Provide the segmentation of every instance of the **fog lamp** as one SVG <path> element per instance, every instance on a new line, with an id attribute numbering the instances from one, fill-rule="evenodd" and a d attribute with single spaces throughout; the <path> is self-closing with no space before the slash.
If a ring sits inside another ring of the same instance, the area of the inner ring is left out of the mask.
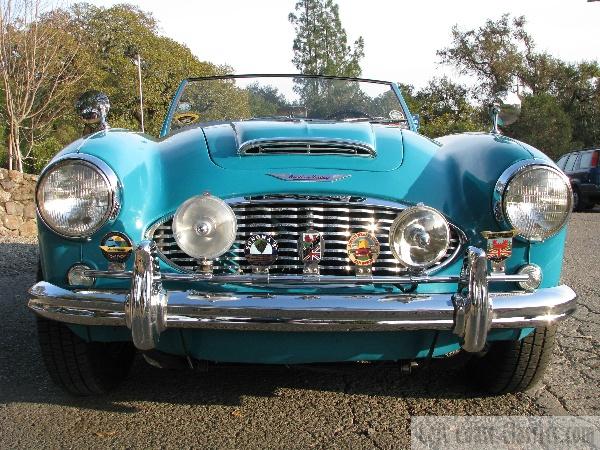
<path id="1" fill-rule="evenodd" d="M 448 248 L 450 240 L 450 227 L 442 214 L 433 208 L 419 205 L 415 207 L 408 208 L 398 215 L 391 226 L 389 239 L 392 252 L 401 264 L 411 269 L 424 269 L 432 266 L 443 258 Z"/>
<path id="2" fill-rule="evenodd" d="M 176 211 L 173 220 L 174 237 L 179 247 L 187 254 L 197 259 L 214 259 L 225 253 L 235 241 L 237 229 L 237 223 L 235 214 L 229 205 L 222 200 L 209 194 L 193 197 L 184 202 Z"/>

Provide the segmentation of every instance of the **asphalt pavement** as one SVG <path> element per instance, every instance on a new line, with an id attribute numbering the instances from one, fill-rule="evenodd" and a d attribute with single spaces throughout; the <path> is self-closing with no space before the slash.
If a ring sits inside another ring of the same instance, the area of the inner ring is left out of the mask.
<path id="1" fill-rule="evenodd" d="M 579 295 L 579 312 L 562 324 L 552 365 L 538 390 L 526 394 L 486 397 L 472 393 L 465 381 L 463 372 L 448 361 L 437 361 L 404 377 L 395 365 L 362 364 L 308 367 L 235 366 L 202 372 L 192 371 L 167 371 L 153 368 L 138 357 L 128 380 L 115 392 L 103 398 L 77 399 L 68 396 L 50 382 L 39 355 L 34 319 L 26 307 L 28 287 L 34 283 L 37 260 L 36 241 L 0 241 L 0 441 L 0 448 L 193 448 L 400 448 L 409 446 L 410 417 L 417 415 L 600 415 L 600 288 L 598 282 L 600 271 L 600 211 L 574 214 L 570 225 L 563 278 Z"/>

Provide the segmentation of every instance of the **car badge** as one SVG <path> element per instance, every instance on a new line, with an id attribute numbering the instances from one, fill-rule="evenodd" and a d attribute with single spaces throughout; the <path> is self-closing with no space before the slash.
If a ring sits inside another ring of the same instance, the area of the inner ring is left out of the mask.
<path id="1" fill-rule="evenodd" d="M 355 233 L 349 238 L 347 245 L 347 251 L 349 258 L 357 267 L 357 275 L 371 275 L 371 267 L 376 261 L 380 253 L 380 244 L 374 234 L 365 231 Z"/>
<path id="2" fill-rule="evenodd" d="M 103 237 L 100 244 L 100 248 L 104 257 L 109 261 L 109 270 L 124 270 L 124 264 L 130 256 L 133 250 L 132 243 L 128 236 L 120 232 L 110 232 Z"/>
<path id="3" fill-rule="evenodd" d="M 244 246 L 244 253 L 246 258 L 250 265 L 254 266 L 258 272 L 264 272 L 266 268 L 274 263 L 278 256 L 278 244 L 271 236 L 264 234 L 252 234 L 247 240 Z"/>
<path id="4" fill-rule="evenodd" d="M 500 232 L 485 231 L 481 232 L 482 236 L 487 240 L 486 253 L 487 257 L 492 263 L 492 273 L 505 273 L 505 261 L 512 255 L 512 240 L 516 233 L 515 229 L 509 231 L 498 231 Z"/>
<path id="5" fill-rule="evenodd" d="M 319 275 L 319 270 L 318 263 L 322 260 L 324 248 L 324 240 L 320 232 L 313 230 L 309 230 L 309 231 L 301 233 L 299 241 L 299 251 L 300 257 L 304 264 L 304 273 L 311 275 Z"/>
<path id="6" fill-rule="evenodd" d="M 302 174 L 280 173 L 268 173 L 268 175 L 285 181 L 300 182 L 333 182 L 337 181 L 351 177 L 351 174 Z"/>

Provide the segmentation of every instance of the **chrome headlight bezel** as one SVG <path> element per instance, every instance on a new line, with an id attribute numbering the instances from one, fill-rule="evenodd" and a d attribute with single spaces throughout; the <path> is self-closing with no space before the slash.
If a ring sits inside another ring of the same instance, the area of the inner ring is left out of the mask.
<path id="1" fill-rule="evenodd" d="M 495 185 L 493 196 L 493 214 L 498 223 L 506 230 L 515 229 L 512 224 L 506 210 L 505 195 L 511 181 L 517 176 L 526 171 L 542 168 L 551 172 L 558 176 L 564 183 L 567 189 L 568 193 L 566 213 L 561 225 L 552 233 L 540 239 L 536 238 L 530 238 L 523 235 L 517 230 L 518 233 L 516 239 L 527 242 L 543 242 L 559 233 L 568 221 L 572 213 L 573 203 L 573 196 L 572 187 L 569 178 L 555 165 L 542 160 L 531 159 L 517 162 L 506 169 L 501 175 Z"/>
<path id="2" fill-rule="evenodd" d="M 398 215 L 390 227 L 389 232 L 389 243 L 390 249 L 395 258 L 405 267 L 413 271 L 425 271 L 432 268 L 437 263 L 442 260 L 447 252 L 450 245 L 450 241 L 451 231 L 450 224 L 446 218 L 441 212 L 434 208 L 420 204 L 405 209 Z M 445 225 L 446 244 L 443 249 L 440 249 L 437 253 L 436 257 L 425 263 L 417 264 L 407 262 L 399 253 L 396 248 L 395 241 L 395 236 L 400 223 L 409 215 L 421 211 L 426 211 L 439 217 Z"/>
<path id="3" fill-rule="evenodd" d="M 101 229 L 104 225 L 110 221 L 114 221 L 118 215 L 121 205 L 122 187 L 116 174 L 104 161 L 94 156 L 86 154 L 68 154 L 50 163 L 42 170 L 37 183 L 35 192 L 36 208 L 37 216 L 42 223 L 54 233 L 64 238 L 78 240 L 83 239 L 87 239 Z M 109 204 L 107 210 L 99 222 L 91 229 L 84 233 L 72 234 L 59 230 L 52 226 L 45 218 L 41 205 L 41 188 L 50 173 L 61 167 L 70 164 L 80 164 L 88 167 L 96 171 L 103 179 L 107 185 L 109 193 Z"/>

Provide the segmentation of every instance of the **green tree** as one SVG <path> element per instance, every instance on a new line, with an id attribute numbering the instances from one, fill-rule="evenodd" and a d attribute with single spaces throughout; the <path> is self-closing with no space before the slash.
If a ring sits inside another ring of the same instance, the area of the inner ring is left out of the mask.
<path id="1" fill-rule="evenodd" d="M 281 94 L 277 88 L 269 85 L 261 85 L 257 82 L 251 84 L 247 87 L 250 110 L 252 117 L 260 117 L 281 115 L 280 114 L 281 109 L 288 106 L 285 97 Z"/>
<path id="2" fill-rule="evenodd" d="M 144 98 L 145 128 L 149 134 L 158 135 L 172 97 L 181 80 L 187 77 L 220 74 L 231 70 L 227 67 L 200 61 L 187 47 L 167 37 L 160 35 L 157 21 L 149 14 L 136 7 L 124 4 L 106 8 L 79 2 L 61 13 L 61 18 L 67 21 L 69 29 L 77 30 L 78 53 L 77 57 L 78 65 L 87 67 L 77 84 L 68 91 L 64 90 L 56 109 L 61 113 L 45 124 L 33 120 L 26 123 L 24 135 L 30 159 L 25 161 L 26 169 L 37 171 L 58 151 L 65 145 L 82 134 L 83 127 L 73 109 L 73 104 L 79 95 L 90 88 L 108 93 L 111 101 L 110 126 L 127 128 L 135 130 L 140 129 L 140 117 L 137 71 L 130 54 L 139 52 L 143 60 L 142 71 Z"/>
<path id="3" fill-rule="evenodd" d="M 523 16 L 510 19 L 510 14 L 505 14 L 497 21 L 487 20 L 483 26 L 477 29 L 463 31 L 455 25 L 452 29 L 452 45 L 437 52 L 442 62 L 456 67 L 460 74 L 474 76 L 477 80 L 477 84 L 473 91 L 478 97 L 487 101 L 512 91 L 519 82 L 519 76 L 529 62 L 534 60 L 533 55 L 533 40 L 525 29 L 526 21 Z"/>
<path id="4" fill-rule="evenodd" d="M 481 130 L 485 125 L 481 120 L 480 110 L 470 103 L 468 95 L 468 90 L 464 87 L 451 81 L 446 77 L 433 79 L 422 89 L 417 92 L 415 99 L 420 106 L 419 113 L 421 117 L 421 133 L 431 137 L 437 137 L 454 133 Z"/>
<path id="5" fill-rule="evenodd" d="M 364 56 L 364 41 L 361 36 L 354 42 L 353 46 L 348 45 L 347 34 L 341 23 L 338 5 L 331 0 L 298 0 L 295 6 L 295 10 L 289 16 L 289 21 L 294 25 L 296 34 L 293 44 L 294 57 L 292 61 L 300 73 L 307 74 L 316 74 L 357 77 L 361 75 L 360 61 Z"/>
<path id="6" fill-rule="evenodd" d="M 80 82 L 85 72 L 85 58 L 81 57 L 81 37 L 80 30 L 73 26 L 66 12 L 39 0 L 0 0 L 0 79 L 2 84 L 3 104 L 3 114 L 8 136 L 8 168 L 23 171 L 29 152 L 24 151 L 25 144 L 23 138 L 29 137 L 31 147 L 35 139 L 36 131 L 45 128 L 63 113 L 67 99 L 72 88 Z"/>
<path id="7" fill-rule="evenodd" d="M 470 102 L 467 88 L 451 81 L 447 77 L 431 79 L 426 86 L 418 91 L 411 85 L 399 83 L 404 98 L 411 112 L 420 116 L 420 133 L 433 138 L 449 134 L 471 131 L 482 130 L 487 124 L 482 121 L 481 109 L 476 107 Z"/>
<path id="8" fill-rule="evenodd" d="M 507 129 L 507 134 L 525 140 L 530 144 L 548 154 L 551 158 L 556 159 L 562 154 L 568 152 L 571 148 L 572 131 L 570 118 L 555 97 L 545 93 L 534 95 L 528 95 L 523 98 L 520 119 Z"/>
<path id="9" fill-rule="evenodd" d="M 111 100 L 111 108 L 110 119 L 111 125 L 135 129 L 140 129 L 140 119 L 137 69 L 131 58 L 132 54 L 139 53 L 142 59 L 142 73 L 144 100 L 145 126 L 148 134 L 158 134 L 172 96 L 181 80 L 188 77 L 221 73 L 226 70 L 198 60 L 187 47 L 159 34 L 158 24 L 151 14 L 145 12 L 134 6 L 123 4 L 107 8 L 98 7 L 83 3 L 72 6 L 73 20 L 84 30 L 88 45 L 88 51 L 94 55 L 94 68 L 82 89 L 86 88 L 102 90 L 108 94 Z"/>
<path id="10" fill-rule="evenodd" d="M 597 62 L 567 63 L 544 52 L 538 52 L 531 37 L 526 30 L 526 21 L 524 17 L 511 18 L 507 13 L 497 20 L 488 20 L 480 28 L 464 31 L 455 26 L 452 30 L 452 44 L 438 52 L 442 62 L 456 67 L 461 74 L 475 77 L 476 83 L 470 93 L 483 103 L 500 98 L 510 92 L 517 93 L 523 100 L 524 116 L 518 120 L 523 123 L 512 126 L 508 131 L 518 138 L 527 142 L 536 143 L 550 155 L 558 156 L 563 152 L 576 148 L 600 145 L 600 67 Z M 554 136 L 555 140 L 543 138 L 544 133 Z"/>

